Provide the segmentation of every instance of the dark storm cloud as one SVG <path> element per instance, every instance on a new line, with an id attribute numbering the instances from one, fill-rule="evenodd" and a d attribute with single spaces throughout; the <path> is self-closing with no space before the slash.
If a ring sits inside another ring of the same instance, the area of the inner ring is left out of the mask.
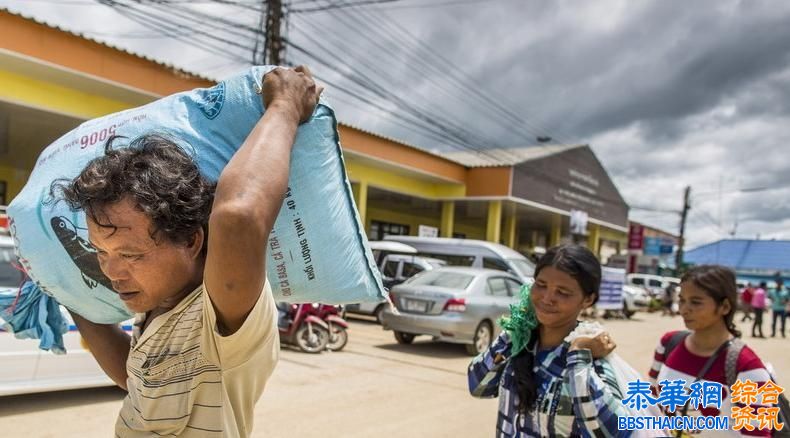
<path id="1" fill-rule="evenodd" d="M 774 73 L 787 69 L 790 51 L 790 15 L 787 8 L 775 3 L 768 4 L 723 2 L 697 2 L 695 8 L 676 2 L 654 2 L 639 8 L 640 3 L 627 13 L 626 19 L 612 28 L 601 29 L 570 25 L 557 18 L 558 26 L 540 26 L 544 33 L 535 39 L 525 38 L 528 42 L 500 61 L 494 69 L 506 72 L 508 84 L 524 84 L 522 95 L 527 105 L 548 111 L 549 124 L 561 126 L 575 136 L 584 137 L 639 121 L 645 126 L 672 130 L 674 122 L 708 109 L 741 89 Z M 572 7 L 557 14 L 574 14 Z M 529 26 L 525 25 L 520 31 L 529 36 Z M 675 130 L 673 136 L 683 134 Z"/>

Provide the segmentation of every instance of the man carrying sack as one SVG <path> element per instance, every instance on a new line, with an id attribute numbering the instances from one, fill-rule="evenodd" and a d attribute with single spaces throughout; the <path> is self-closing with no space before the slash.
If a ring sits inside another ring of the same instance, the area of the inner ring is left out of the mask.
<path id="1" fill-rule="evenodd" d="M 196 163 L 168 136 L 153 134 L 141 136 L 122 149 L 112 145 L 123 139 L 110 138 L 103 155 L 91 161 L 75 179 L 54 182 L 51 195 L 66 202 L 73 210 L 85 210 L 90 241 L 97 251 L 100 267 L 128 309 L 136 313 L 136 322 L 131 338 L 116 325 L 96 324 L 73 313 L 76 324 L 102 369 L 120 386 L 128 391 L 116 424 L 116 435 L 124 438 L 156 435 L 246 437 L 251 433 L 254 406 L 276 364 L 279 350 L 275 303 L 266 277 L 265 258 L 268 239 L 286 192 L 291 151 L 298 125 L 310 118 L 321 92 L 304 66 L 293 70 L 278 68 L 264 76 L 263 85 L 265 113 L 222 172 L 216 186 L 201 175 Z"/>

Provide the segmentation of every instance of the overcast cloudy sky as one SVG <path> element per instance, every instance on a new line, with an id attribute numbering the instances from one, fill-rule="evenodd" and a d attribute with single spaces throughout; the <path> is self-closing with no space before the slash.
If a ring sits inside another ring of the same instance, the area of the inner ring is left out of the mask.
<path id="1" fill-rule="evenodd" d="M 285 53 L 290 63 L 308 63 L 321 78 L 339 85 L 326 91 L 343 121 L 435 151 L 452 147 L 415 127 L 408 118 L 392 116 L 407 107 L 420 117 L 446 121 L 447 130 L 478 147 L 532 145 L 539 134 L 561 142 L 590 144 L 632 208 L 632 219 L 677 232 L 680 215 L 666 211 L 681 210 L 683 187 L 692 186 L 692 205 L 688 228 L 688 248 L 727 237 L 790 239 L 790 122 L 790 1 L 660 1 L 404 0 L 339 10 L 309 11 L 315 7 L 344 1 L 292 0 L 287 37 L 294 45 Z M 176 0 L 167 13 L 146 7 L 123 14 L 90 0 L 0 0 L 0 5 L 217 79 L 242 68 L 254 41 L 227 21 L 258 26 L 258 13 L 246 7 L 213 5 L 207 0 L 192 1 L 192 9 L 218 18 L 175 30 L 153 16 L 176 22 L 186 11 Z M 384 89 L 376 95 L 362 90 L 349 79 L 371 80 Z M 162 31 L 157 34 L 133 19 L 143 16 Z M 350 95 L 362 96 L 380 107 L 376 109 Z M 228 42 L 205 42 L 207 33 Z M 261 4 L 250 0 L 233 0 L 244 5 Z M 220 47 L 212 53 L 204 49 L 212 44 Z"/>

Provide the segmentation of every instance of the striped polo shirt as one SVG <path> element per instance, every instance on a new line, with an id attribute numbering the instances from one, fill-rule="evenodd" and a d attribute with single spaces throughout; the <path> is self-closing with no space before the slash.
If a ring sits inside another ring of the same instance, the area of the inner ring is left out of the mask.
<path id="1" fill-rule="evenodd" d="M 279 336 L 276 324 L 276 309 L 268 281 L 257 302 L 240 329 L 231 335 L 222 337 L 217 330 L 216 315 L 205 286 L 201 285 L 171 310 L 153 319 L 144 332 L 145 314 L 137 315 L 127 365 L 127 394 L 116 424 L 116 437 L 170 436 L 191 437 L 245 437 L 250 435 L 253 423 L 253 408 L 277 362 L 279 353 Z"/>

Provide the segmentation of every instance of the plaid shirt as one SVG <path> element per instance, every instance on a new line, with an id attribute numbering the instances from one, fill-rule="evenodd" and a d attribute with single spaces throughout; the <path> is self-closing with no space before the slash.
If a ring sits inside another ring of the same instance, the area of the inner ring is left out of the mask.
<path id="1" fill-rule="evenodd" d="M 535 374 L 539 382 L 538 398 L 533 412 L 522 414 L 518 413 L 519 398 L 510 357 L 511 344 L 508 334 L 504 331 L 488 350 L 474 359 L 468 369 L 469 392 L 475 397 L 488 398 L 499 396 L 499 407 L 496 436 L 517 438 L 530 437 L 630 437 L 629 431 L 618 431 L 617 416 L 626 414 L 614 372 L 606 362 L 594 360 L 589 350 L 579 350 L 568 352 L 569 345 L 564 343 L 548 353 L 544 359 L 535 367 Z M 495 365 L 494 360 L 499 354 L 504 359 Z"/>

